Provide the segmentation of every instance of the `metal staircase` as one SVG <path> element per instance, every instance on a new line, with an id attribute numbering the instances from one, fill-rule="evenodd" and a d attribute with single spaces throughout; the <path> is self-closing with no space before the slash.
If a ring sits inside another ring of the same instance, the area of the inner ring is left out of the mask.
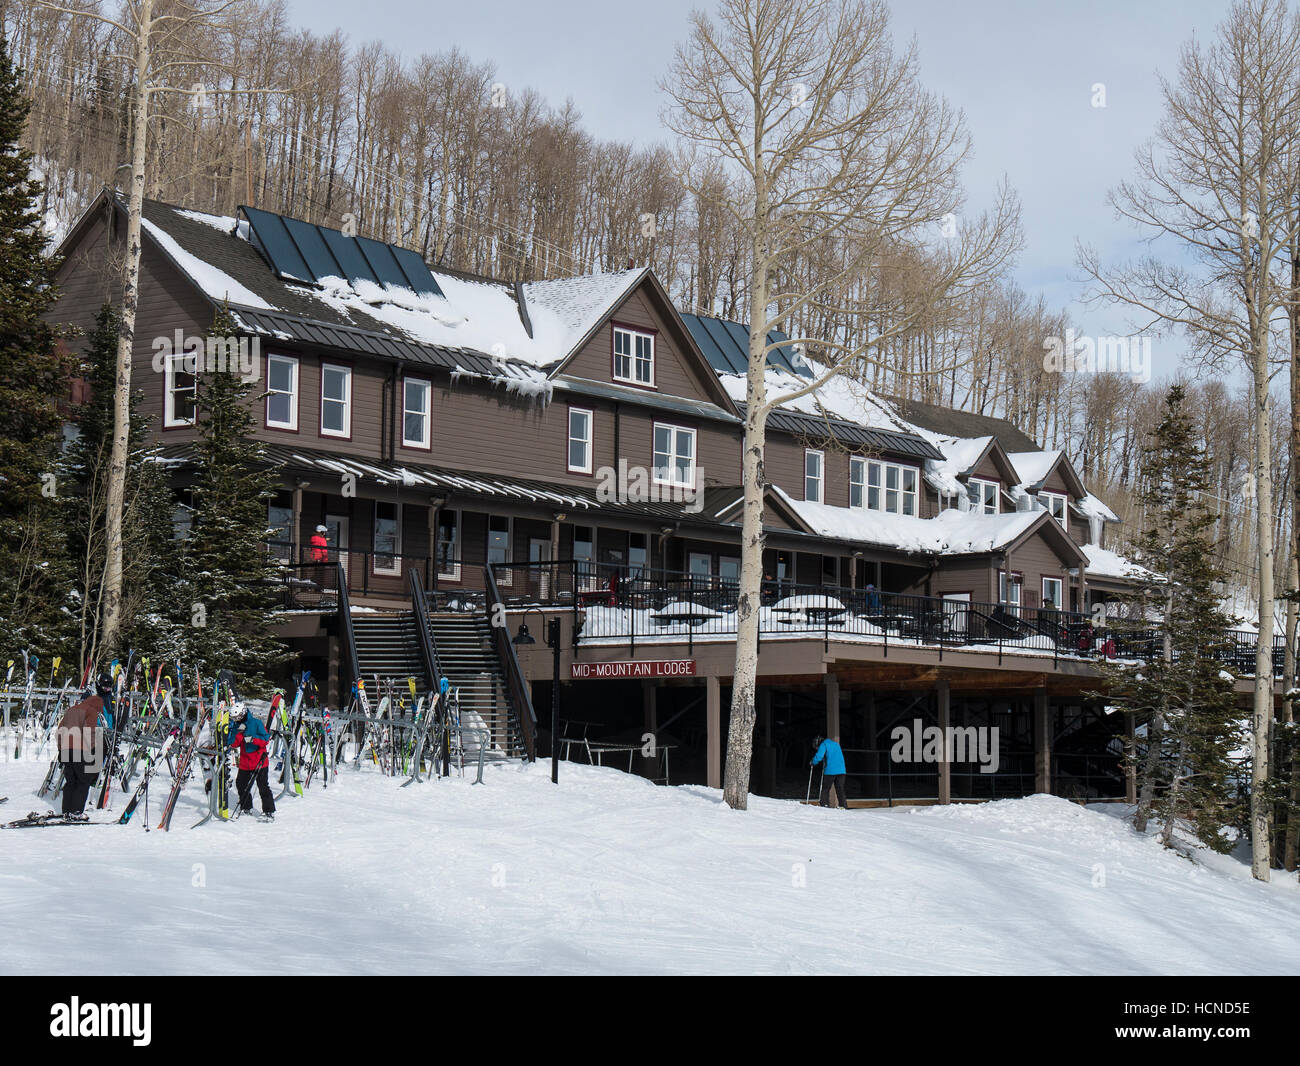
<path id="1" fill-rule="evenodd" d="M 521 758 L 526 752 L 518 714 L 511 698 L 504 671 L 496 651 L 487 619 L 479 615 L 431 613 L 428 617 L 429 630 L 442 673 L 458 689 L 462 726 L 488 729 L 492 742 L 487 754 Z"/>
<path id="2" fill-rule="evenodd" d="M 421 653 L 415 613 L 411 611 L 381 615 L 353 614 L 352 623 L 359 670 L 369 692 L 372 706 L 384 693 L 374 689 L 374 680 L 377 676 L 381 682 L 391 681 L 395 689 L 404 694 L 408 692 L 407 679 L 414 676 L 419 694 L 427 692 L 430 686 Z"/>

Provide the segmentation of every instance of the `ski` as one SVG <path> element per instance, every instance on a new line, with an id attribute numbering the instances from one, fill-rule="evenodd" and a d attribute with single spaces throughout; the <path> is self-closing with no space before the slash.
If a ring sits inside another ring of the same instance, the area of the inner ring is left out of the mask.
<path id="1" fill-rule="evenodd" d="M 207 711 L 202 698 L 202 689 L 200 680 L 197 710 L 197 717 L 192 735 L 180 750 L 173 785 L 166 802 L 162 819 L 157 828 L 164 831 L 169 830 L 172 818 L 179 795 L 189 775 L 201 733 L 207 717 Z"/>
<path id="2" fill-rule="evenodd" d="M 147 790 L 156 772 L 160 765 L 165 765 L 167 758 L 179 735 L 179 730 L 173 729 L 163 744 L 159 752 L 149 760 L 143 775 L 140 781 L 118 820 L 119 824 L 127 824 Z"/>
<path id="3" fill-rule="evenodd" d="M 37 812 L 31 812 L 23 818 L 12 821 L 6 824 L 3 828 L 14 829 L 97 824 L 109 824 L 101 822 L 92 822 L 88 815 L 65 815 L 50 811 L 44 814 Z"/>

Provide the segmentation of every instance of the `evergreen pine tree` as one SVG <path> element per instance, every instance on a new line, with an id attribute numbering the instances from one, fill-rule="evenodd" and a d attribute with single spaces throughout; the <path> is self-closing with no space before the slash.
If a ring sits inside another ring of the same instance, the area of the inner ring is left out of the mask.
<path id="1" fill-rule="evenodd" d="M 78 489 L 66 502 L 69 557 L 73 560 L 81 606 L 79 621 L 82 662 L 95 655 L 105 558 L 104 512 L 113 426 L 113 405 L 119 321 L 115 308 L 107 304 L 99 313 L 85 353 L 83 372 L 89 386 L 89 399 L 77 408 L 72 418 L 78 435 L 68 450 L 64 463 L 65 479 Z M 175 576 L 179 570 L 179 549 L 173 536 L 173 501 L 156 447 L 148 444 L 148 419 L 135 413 L 133 396 L 130 430 L 130 454 L 126 475 L 123 550 L 125 566 L 123 644 L 158 658 L 180 651 L 173 636 L 182 622 L 176 609 Z"/>
<path id="2" fill-rule="evenodd" d="M 192 594 L 192 624 L 187 637 L 192 660 L 207 678 L 228 667 L 249 690 L 266 689 L 270 673 L 287 658 L 287 651 L 272 632 L 278 607 L 278 568 L 264 546 L 269 537 L 267 503 L 274 495 L 274 478 L 267 466 L 261 446 L 252 436 L 255 426 L 249 401 L 253 386 L 241 379 L 235 367 L 210 367 L 201 375 L 197 400 L 198 441 L 195 454 L 194 521 L 187 548 L 186 570 Z M 209 336 L 216 338 L 235 337 L 236 330 L 227 312 L 218 313 Z"/>
<path id="3" fill-rule="evenodd" d="M 41 648 L 47 655 L 65 653 L 73 616 L 67 599 L 70 585 L 62 527 L 58 517 L 56 461 L 62 441 L 63 420 L 56 405 L 67 392 L 70 363 L 53 329 L 41 318 L 54 301 L 53 279 L 55 264 L 44 254 L 46 239 L 37 207 L 43 187 L 31 174 L 32 154 L 19 145 L 31 104 L 23 95 L 20 75 L 9 58 L 7 42 L 0 27 L 0 410 L 5 414 L 0 440 L 0 597 L 0 649 Z"/>
<path id="4" fill-rule="evenodd" d="M 1206 847 L 1227 852 L 1234 842 L 1227 830 L 1243 821 L 1236 788 L 1240 767 L 1235 754 L 1245 742 L 1242 712 L 1234 705 L 1233 678 L 1222 666 L 1226 632 L 1231 623 L 1216 589 L 1224 578 L 1217 568 L 1212 534 L 1217 517 L 1208 507 L 1209 465 L 1202 437 L 1187 412 L 1185 389 L 1174 385 L 1165 396 L 1163 417 L 1144 453 L 1141 496 L 1147 518 L 1135 553 L 1148 572 L 1131 598 L 1130 615 L 1141 620 L 1159 620 L 1156 639 L 1134 644 L 1143 648 L 1143 662 L 1111 667 L 1112 700 L 1135 715 L 1136 723 L 1145 728 L 1144 751 L 1138 758 L 1139 803 L 1135 815 L 1135 828 L 1144 833 L 1150 820 L 1162 822 L 1161 842 L 1173 848 L 1176 828 L 1188 828 Z"/>

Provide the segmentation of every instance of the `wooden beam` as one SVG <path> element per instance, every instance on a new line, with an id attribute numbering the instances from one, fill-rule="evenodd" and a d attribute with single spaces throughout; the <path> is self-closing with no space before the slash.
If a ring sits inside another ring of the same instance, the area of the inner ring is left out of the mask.
<path id="1" fill-rule="evenodd" d="M 715 676 L 708 676 L 706 680 L 707 755 L 707 783 L 709 788 L 722 788 L 720 710 L 720 680 Z"/>
<path id="2" fill-rule="evenodd" d="M 951 803 L 951 761 L 953 753 L 949 746 L 949 728 L 951 724 L 951 703 L 949 681 L 941 678 L 936 684 L 938 726 L 942 737 L 942 756 L 938 770 L 938 793 L 939 803 L 946 805 Z"/>
<path id="3" fill-rule="evenodd" d="M 1035 748 L 1035 792 L 1051 794 L 1051 740 L 1050 731 L 1051 723 L 1048 693 L 1046 687 L 1041 687 L 1033 693 L 1033 728 Z"/>

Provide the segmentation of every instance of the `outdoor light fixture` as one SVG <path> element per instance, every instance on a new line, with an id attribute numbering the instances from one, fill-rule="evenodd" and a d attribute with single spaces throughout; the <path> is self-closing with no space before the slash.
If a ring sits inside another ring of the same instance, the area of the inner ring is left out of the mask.
<path id="1" fill-rule="evenodd" d="M 431 506 L 435 509 L 441 509 L 447 503 L 448 497 L 444 494 L 434 494 L 429 497 Z"/>
<path id="2" fill-rule="evenodd" d="M 564 522 L 567 516 L 566 513 L 561 512 L 554 515 L 554 520 L 557 522 Z"/>
<path id="3" fill-rule="evenodd" d="M 309 480 L 300 477 L 295 480 L 296 486 L 300 489 L 305 489 L 309 487 L 311 483 Z"/>
<path id="4" fill-rule="evenodd" d="M 537 644 L 535 638 L 530 635 L 528 628 L 522 621 L 517 632 L 512 642 L 518 646 Z"/>

